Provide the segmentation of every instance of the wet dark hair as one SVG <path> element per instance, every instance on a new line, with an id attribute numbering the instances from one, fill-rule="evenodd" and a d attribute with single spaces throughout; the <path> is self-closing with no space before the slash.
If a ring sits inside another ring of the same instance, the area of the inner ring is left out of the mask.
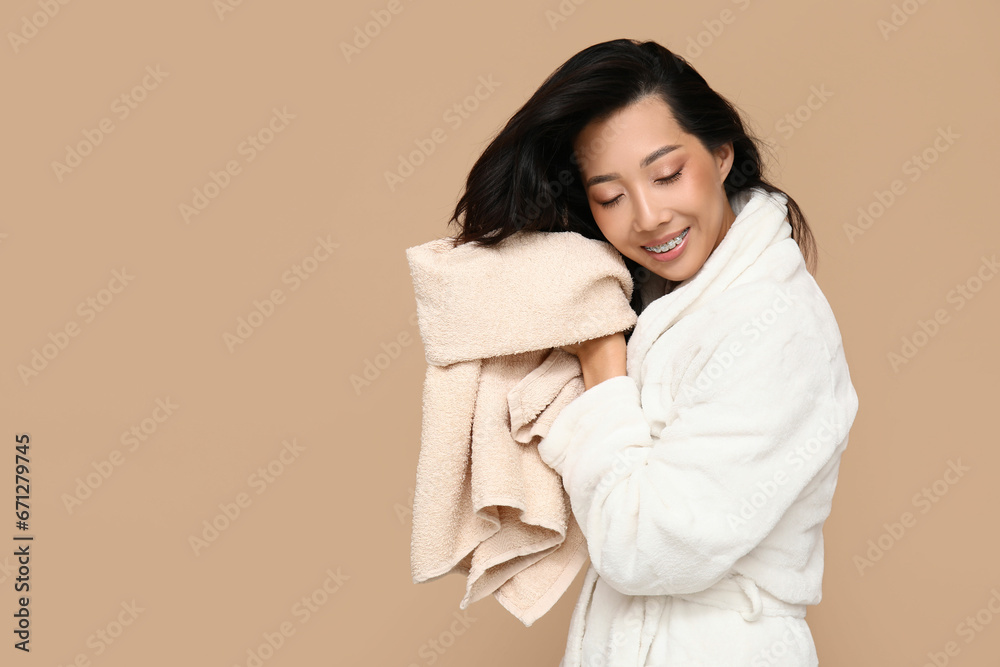
<path id="1" fill-rule="evenodd" d="M 716 92 L 685 59 L 653 41 L 617 39 L 587 47 L 558 67 L 500 130 L 470 170 L 465 188 L 448 223 L 458 222 L 461 230 L 453 239 L 453 246 L 471 242 L 492 246 L 520 230 L 574 231 L 585 237 L 607 241 L 593 218 L 572 144 L 580 132 L 590 121 L 604 121 L 620 110 L 648 96 L 657 94 L 667 105 L 680 129 L 698 138 L 709 153 L 731 141 L 735 158 L 723 185 L 727 196 L 752 187 L 786 195 L 791 229 L 810 273 L 816 273 L 816 244 L 802 211 L 790 196 L 764 179 L 759 141 L 748 132 L 736 107 Z M 640 287 L 650 276 L 649 270 L 623 255 L 634 283 L 632 306 L 637 313 L 641 310 Z"/>

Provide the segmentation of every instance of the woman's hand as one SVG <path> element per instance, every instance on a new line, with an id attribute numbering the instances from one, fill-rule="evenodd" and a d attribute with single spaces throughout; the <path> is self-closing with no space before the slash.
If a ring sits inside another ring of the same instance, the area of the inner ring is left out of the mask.
<path id="1" fill-rule="evenodd" d="M 559 348 L 578 357 L 582 368 L 585 390 L 609 378 L 626 375 L 626 343 L 623 331 L 601 337 L 588 340 Z"/>

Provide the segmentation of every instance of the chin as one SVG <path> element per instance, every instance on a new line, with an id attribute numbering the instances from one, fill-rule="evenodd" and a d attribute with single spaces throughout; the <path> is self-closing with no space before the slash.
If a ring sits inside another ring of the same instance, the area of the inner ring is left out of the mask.
<path id="1" fill-rule="evenodd" d="M 660 275 L 668 280 L 675 282 L 682 282 L 695 273 L 693 272 L 679 271 L 675 269 L 673 270 L 661 270 Z"/>
<path id="2" fill-rule="evenodd" d="M 702 264 L 702 262 L 692 261 L 690 256 L 678 258 L 677 262 L 667 263 L 653 261 L 652 264 L 644 264 L 650 271 L 668 280 L 675 282 L 681 282 L 689 278 L 695 274 Z"/>

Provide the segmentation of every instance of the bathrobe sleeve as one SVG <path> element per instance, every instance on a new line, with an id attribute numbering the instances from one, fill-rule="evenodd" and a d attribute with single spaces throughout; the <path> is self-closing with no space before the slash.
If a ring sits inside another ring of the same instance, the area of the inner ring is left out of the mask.
<path id="1" fill-rule="evenodd" d="M 841 451 L 854 414 L 834 394 L 844 381 L 833 376 L 839 367 L 827 346 L 819 320 L 799 312 L 782 315 L 764 331 L 745 326 L 746 303 L 734 310 L 745 317 L 726 316 L 724 308 L 705 319 L 704 336 L 660 336 L 647 353 L 648 370 L 641 394 L 636 380 L 629 376 L 612 377 L 586 390 L 560 412 L 539 447 L 541 458 L 561 475 L 575 516 L 585 535 L 593 568 L 610 586 L 627 595 L 665 595 L 697 592 L 714 584 L 773 530 L 776 524 L 823 467 Z M 655 405 L 644 411 L 643 401 L 656 401 Z M 655 430 L 648 415 L 656 416 Z"/>

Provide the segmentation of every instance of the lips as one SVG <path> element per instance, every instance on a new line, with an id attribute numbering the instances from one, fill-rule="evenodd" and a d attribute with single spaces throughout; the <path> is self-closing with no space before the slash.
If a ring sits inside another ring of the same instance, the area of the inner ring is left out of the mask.
<path id="1" fill-rule="evenodd" d="M 662 245 L 667 243 L 677 237 L 687 229 L 690 229 L 687 227 L 665 236 L 646 244 L 642 244 L 644 248 L 650 248 Z"/>

